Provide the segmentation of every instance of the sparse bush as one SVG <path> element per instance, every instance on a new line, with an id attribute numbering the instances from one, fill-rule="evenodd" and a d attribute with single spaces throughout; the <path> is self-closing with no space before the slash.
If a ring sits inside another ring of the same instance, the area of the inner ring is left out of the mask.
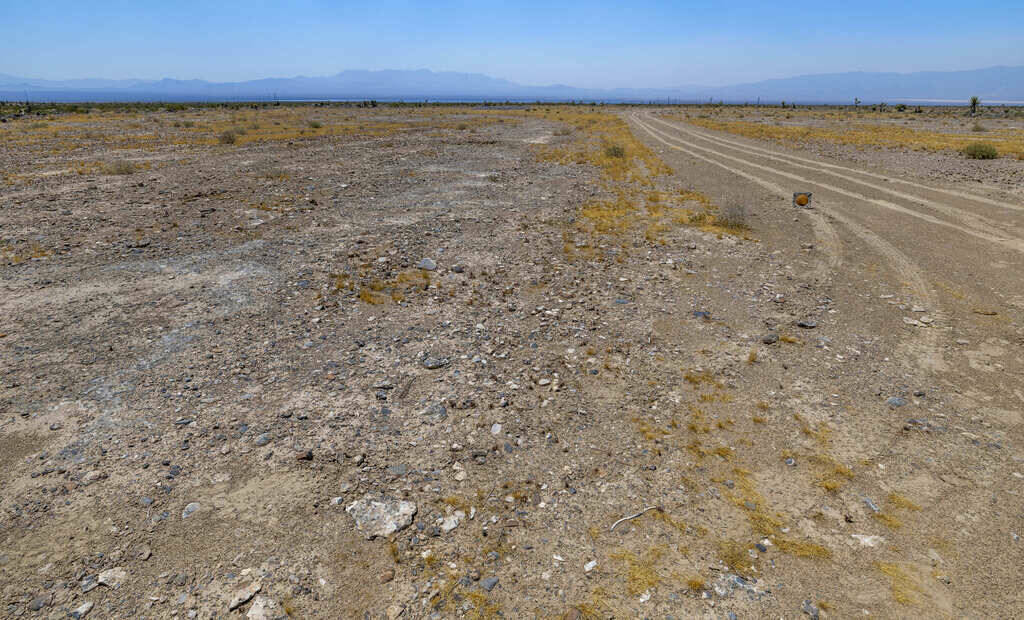
<path id="1" fill-rule="evenodd" d="M 967 145 L 963 150 L 963 154 L 970 159 L 996 159 L 998 156 L 998 151 L 995 146 L 989 143 L 981 142 L 977 142 Z"/>
<path id="2" fill-rule="evenodd" d="M 738 230 L 747 230 L 748 228 L 746 209 L 742 204 L 734 203 L 730 203 L 721 209 L 720 213 L 717 219 L 719 224 L 724 228 Z"/>
<path id="3" fill-rule="evenodd" d="M 987 128 L 980 123 L 977 122 L 972 126 L 971 130 L 974 132 L 986 132 Z"/>
<path id="4" fill-rule="evenodd" d="M 604 150 L 605 155 L 609 157 L 620 158 L 625 158 L 625 150 L 622 146 L 613 144 L 611 145 L 607 145 Z"/>
<path id="5" fill-rule="evenodd" d="M 321 122 L 317 121 L 310 121 L 308 124 L 309 127 L 313 129 L 318 129 L 322 127 L 323 126 Z"/>
<path id="6" fill-rule="evenodd" d="M 186 120 L 187 121 L 183 121 L 182 126 L 186 128 L 193 128 L 195 125 L 194 121 Z"/>
<path id="7" fill-rule="evenodd" d="M 230 144 L 234 144 L 237 142 L 238 136 L 235 132 L 230 130 L 224 132 L 219 135 L 218 139 L 218 143 L 227 145 Z"/>
<path id="8" fill-rule="evenodd" d="M 137 166 L 133 163 L 126 160 L 116 160 L 118 161 L 109 162 L 103 165 L 102 170 L 103 173 L 109 175 L 126 175 L 134 173 L 137 169 Z"/>

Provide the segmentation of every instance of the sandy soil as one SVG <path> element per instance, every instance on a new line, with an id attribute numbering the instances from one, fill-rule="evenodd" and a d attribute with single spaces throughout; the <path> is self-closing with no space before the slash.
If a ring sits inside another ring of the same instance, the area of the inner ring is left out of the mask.
<path id="1" fill-rule="evenodd" d="M 750 229 L 736 235 L 685 225 L 601 233 L 586 225 L 586 205 L 616 193 L 592 165 L 546 156 L 547 149 L 570 148 L 584 130 L 524 110 L 304 108 L 260 140 L 276 111 L 245 111 L 254 128 L 235 143 L 219 144 L 218 133 L 243 122 L 237 109 L 95 116 L 30 131 L 24 119 L 4 124 L 0 225 L 0 617 L 198 618 L 701 617 L 1013 617 L 1021 614 L 1024 358 L 1021 161 L 969 167 L 977 181 L 933 174 L 935 154 L 905 152 L 895 168 L 889 152 L 792 149 L 693 127 L 655 109 L 610 109 L 671 168 L 650 190 L 694 190 L 742 215 Z M 813 191 L 812 209 L 793 209 L 793 191 Z"/>

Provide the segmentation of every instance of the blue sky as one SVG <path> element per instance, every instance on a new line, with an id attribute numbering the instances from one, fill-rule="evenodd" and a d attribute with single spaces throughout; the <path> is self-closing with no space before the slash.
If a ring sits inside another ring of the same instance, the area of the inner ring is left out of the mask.
<path id="1" fill-rule="evenodd" d="M 81 1 L 47 0 L 38 2 L 6 2 L 0 17 L 0 73 L 37 78 L 199 78 L 217 81 L 332 74 L 344 69 L 433 69 L 482 73 L 526 84 L 562 83 L 582 87 L 719 85 L 801 74 L 858 70 L 877 71 L 954 70 L 1000 65 L 1024 65 L 1024 1 L 977 2 L 937 0 L 929 2 L 832 1 L 772 3 L 742 0 L 726 2 L 482 2 L 367 0 L 356 2 L 297 0 L 291 2 L 190 0 Z"/>

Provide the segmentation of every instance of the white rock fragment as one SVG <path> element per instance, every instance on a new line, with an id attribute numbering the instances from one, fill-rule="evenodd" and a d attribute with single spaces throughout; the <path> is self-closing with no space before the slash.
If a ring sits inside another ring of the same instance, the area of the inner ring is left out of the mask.
<path id="1" fill-rule="evenodd" d="M 236 591 L 232 597 L 229 604 L 229 610 L 233 611 L 253 598 L 262 588 L 262 584 L 258 582 L 253 582 Z"/>
<path id="2" fill-rule="evenodd" d="M 246 616 L 248 620 L 275 620 L 286 615 L 282 608 L 275 600 L 262 596 L 256 596 Z"/>
<path id="3" fill-rule="evenodd" d="M 870 547 L 876 547 L 885 541 L 883 537 L 876 535 L 872 535 L 852 534 L 851 537 L 858 541 L 861 546 Z"/>
<path id="4" fill-rule="evenodd" d="M 101 585 L 113 588 L 117 588 L 127 579 L 127 573 L 125 569 L 121 567 L 115 567 L 102 572 L 98 575 L 97 582 Z"/>
<path id="5" fill-rule="evenodd" d="M 592 571 L 596 568 L 597 564 L 597 560 L 591 560 L 584 565 L 584 569 L 586 573 L 588 573 Z"/>
<path id="6" fill-rule="evenodd" d="M 352 503 L 345 510 L 355 521 L 357 528 L 365 535 L 368 540 L 378 536 L 384 537 L 401 530 L 410 525 L 417 510 L 415 503 L 388 498 L 375 499 L 368 495 L 363 498 Z"/>

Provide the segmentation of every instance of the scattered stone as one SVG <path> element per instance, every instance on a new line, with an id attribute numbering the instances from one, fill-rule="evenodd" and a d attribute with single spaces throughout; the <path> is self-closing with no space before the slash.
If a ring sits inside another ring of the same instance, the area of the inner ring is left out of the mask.
<path id="1" fill-rule="evenodd" d="M 430 356 L 424 358 L 422 363 L 423 367 L 430 370 L 443 368 L 449 366 L 451 362 L 449 358 L 445 358 Z"/>
<path id="2" fill-rule="evenodd" d="M 347 507 L 346 511 L 355 521 L 357 528 L 365 535 L 368 540 L 379 536 L 384 537 L 408 527 L 417 511 L 416 505 L 410 502 L 383 497 L 379 499 L 375 499 L 368 495 L 362 499 L 354 502 Z"/>
<path id="3" fill-rule="evenodd" d="M 50 595 L 44 595 L 34 598 L 30 603 L 28 608 L 32 611 L 38 611 L 50 604 Z"/>
<path id="4" fill-rule="evenodd" d="M 313 452 L 310 450 L 304 450 L 306 451 L 299 450 L 295 458 L 300 461 L 313 461 Z"/>
<path id="5" fill-rule="evenodd" d="M 809 319 L 804 319 L 797 322 L 797 326 L 804 329 L 813 329 L 817 327 L 817 323 L 815 320 L 807 318 Z"/>
<path id="6" fill-rule="evenodd" d="M 428 271 L 432 271 L 436 270 L 437 266 L 436 262 L 429 258 L 423 258 L 417 265 L 418 268 Z"/>
<path id="7" fill-rule="evenodd" d="M 901 397 L 896 396 L 888 398 L 886 402 L 890 407 L 894 408 L 898 408 L 907 405 L 907 400 Z"/>
<path id="8" fill-rule="evenodd" d="M 443 533 L 448 533 L 457 527 L 465 516 L 465 512 L 458 510 L 452 514 L 445 517 L 441 520 L 440 527 Z"/>
<path id="9" fill-rule="evenodd" d="M 779 337 L 777 333 L 771 332 L 764 335 L 761 340 L 763 344 L 769 345 L 777 343 L 779 341 Z"/>
<path id="10" fill-rule="evenodd" d="M 277 620 L 286 616 L 285 612 L 277 601 L 261 595 L 256 595 L 253 601 L 246 616 L 248 620 Z"/>
<path id="11" fill-rule="evenodd" d="M 493 576 L 485 578 L 480 581 L 480 586 L 486 591 L 490 592 L 499 582 L 499 578 Z"/>
<path id="12" fill-rule="evenodd" d="M 229 604 L 229 610 L 233 611 L 253 598 L 262 588 L 262 584 L 258 582 L 253 582 L 238 590 L 235 593 L 232 597 Z"/>
<path id="13" fill-rule="evenodd" d="M 880 513 L 880 509 L 869 497 L 864 497 L 863 500 L 865 504 L 872 512 L 876 513 Z"/>
<path id="14" fill-rule="evenodd" d="M 395 571 L 392 569 L 388 569 L 379 574 L 379 582 L 383 584 L 391 582 L 395 576 Z"/>
<path id="15" fill-rule="evenodd" d="M 86 473 L 82 480 L 84 484 L 88 485 L 103 479 L 107 478 L 107 473 L 97 470 L 93 470 L 87 473 Z"/>
<path id="16" fill-rule="evenodd" d="M 255 445 L 261 447 L 266 445 L 271 442 L 271 437 L 269 433 L 264 433 L 256 437 L 254 441 Z"/>
<path id="17" fill-rule="evenodd" d="M 584 564 L 584 569 L 585 573 L 589 573 L 595 569 L 597 565 L 597 560 L 591 560 Z"/>
<path id="18" fill-rule="evenodd" d="M 98 584 L 117 589 L 127 578 L 127 573 L 125 569 L 120 567 L 115 567 L 102 572 L 98 575 L 97 582 Z"/>
<path id="19" fill-rule="evenodd" d="M 94 603 L 90 602 L 85 602 L 77 608 L 70 612 L 69 615 L 73 620 L 79 620 L 85 617 L 94 608 Z"/>
<path id="20" fill-rule="evenodd" d="M 197 502 L 192 502 L 186 505 L 182 513 L 182 519 L 187 519 L 200 509 L 201 505 Z"/>
<path id="21" fill-rule="evenodd" d="M 804 600 L 801 608 L 804 614 L 808 615 L 812 620 L 819 620 L 819 615 L 820 613 L 818 607 L 809 600 Z"/>
<path id="22" fill-rule="evenodd" d="M 499 423 L 494 423 L 491 427 L 490 431 L 492 435 L 497 435 L 501 433 L 502 429 L 502 425 Z"/>

